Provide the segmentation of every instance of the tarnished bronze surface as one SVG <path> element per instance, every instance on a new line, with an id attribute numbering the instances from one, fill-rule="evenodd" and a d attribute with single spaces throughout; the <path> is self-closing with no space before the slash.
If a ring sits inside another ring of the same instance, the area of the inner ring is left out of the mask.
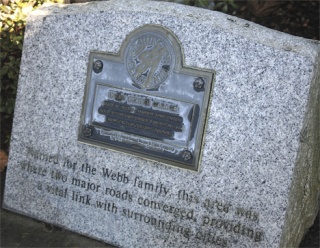
<path id="1" fill-rule="evenodd" d="M 133 31 L 127 37 L 121 47 L 119 55 L 94 51 L 90 54 L 86 89 L 79 132 L 79 141 L 85 143 L 111 149 L 117 150 L 171 165 L 192 170 L 198 170 L 209 101 L 213 85 L 213 72 L 194 68 L 185 67 L 183 63 L 183 53 L 179 42 L 175 35 L 162 27 L 154 25 L 147 25 Z"/>

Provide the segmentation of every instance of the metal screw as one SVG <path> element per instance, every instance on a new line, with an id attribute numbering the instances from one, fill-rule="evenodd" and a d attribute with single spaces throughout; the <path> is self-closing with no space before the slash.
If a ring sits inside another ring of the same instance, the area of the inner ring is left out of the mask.
<path id="1" fill-rule="evenodd" d="M 200 90 L 204 88 L 205 82 L 203 78 L 199 77 L 200 78 L 196 78 L 193 84 L 193 85 L 195 89 L 196 90 Z"/>
<path id="2" fill-rule="evenodd" d="M 88 126 L 86 127 L 85 127 L 83 131 L 83 135 L 86 137 L 88 137 L 92 136 L 92 128 Z"/>
<path id="3" fill-rule="evenodd" d="M 184 161 L 188 161 L 192 159 L 192 154 L 189 150 L 185 150 L 184 152 L 183 150 L 182 157 Z"/>
<path id="4" fill-rule="evenodd" d="M 103 62 L 100 60 L 96 60 L 93 64 L 93 71 L 96 73 L 100 73 L 102 71 L 103 67 Z"/>

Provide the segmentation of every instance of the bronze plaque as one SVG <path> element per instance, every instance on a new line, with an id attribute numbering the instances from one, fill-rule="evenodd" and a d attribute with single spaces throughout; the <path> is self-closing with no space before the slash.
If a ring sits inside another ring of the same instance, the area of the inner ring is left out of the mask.
<path id="1" fill-rule="evenodd" d="M 147 25 L 135 30 L 127 36 L 121 47 L 119 54 L 114 54 L 94 51 L 90 53 L 86 88 L 79 132 L 79 138 L 80 142 L 128 153 L 141 157 L 179 167 L 197 171 L 199 167 L 204 132 L 209 101 L 213 85 L 213 71 L 185 67 L 182 50 L 178 39 L 172 32 L 157 25 Z"/>

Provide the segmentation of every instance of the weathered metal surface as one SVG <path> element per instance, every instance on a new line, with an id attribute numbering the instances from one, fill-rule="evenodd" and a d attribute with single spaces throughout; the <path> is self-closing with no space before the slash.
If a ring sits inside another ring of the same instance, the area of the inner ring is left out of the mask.
<path id="1" fill-rule="evenodd" d="M 178 40 L 173 33 L 159 26 L 147 25 L 134 31 L 128 35 L 121 48 L 119 54 L 114 54 L 92 51 L 90 55 L 86 89 L 79 133 L 79 141 L 85 143 L 129 153 L 145 158 L 192 170 L 198 170 L 200 158 L 207 111 L 210 96 L 213 85 L 213 72 L 183 66 L 183 54 Z"/>

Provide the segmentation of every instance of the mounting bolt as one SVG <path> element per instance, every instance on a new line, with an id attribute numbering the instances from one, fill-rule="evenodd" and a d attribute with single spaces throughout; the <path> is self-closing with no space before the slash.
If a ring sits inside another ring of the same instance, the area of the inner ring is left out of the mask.
<path id="1" fill-rule="evenodd" d="M 182 157 L 184 161 L 188 161 L 192 159 L 192 153 L 188 150 L 186 150 L 182 152 Z"/>
<path id="2" fill-rule="evenodd" d="M 93 131 L 91 127 L 90 126 L 86 126 L 83 131 L 83 135 L 86 137 L 88 137 L 92 136 L 92 131 Z"/>
<path id="3" fill-rule="evenodd" d="M 205 82 L 203 78 L 199 77 L 200 78 L 196 78 L 193 84 L 195 90 L 199 90 L 198 91 L 203 89 L 205 84 Z"/>
<path id="4" fill-rule="evenodd" d="M 96 73 L 100 73 L 102 71 L 103 67 L 103 62 L 101 60 L 97 60 L 93 62 L 93 71 Z"/>

